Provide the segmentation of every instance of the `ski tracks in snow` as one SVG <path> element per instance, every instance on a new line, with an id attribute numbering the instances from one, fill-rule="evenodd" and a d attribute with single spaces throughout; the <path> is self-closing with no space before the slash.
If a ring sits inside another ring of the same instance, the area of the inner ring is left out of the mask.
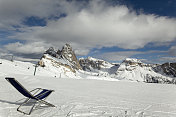
<path id="1" fill-rule="evenodd" d="M 118 106 L 118 103 L 116 106 L 112 105 L 106 105 L 102 104 L 102 105 L 94 103 L 84 103 L 86 104 L 75 102 L 71 102 L 73 103 L 67 104 L 70 106 L 63 105 L 61 110 L 63 111 L 61 112 L 65 112 L 65 117 L 157 117 L 164 117 L 168 116 L 171 117 L 175 117 L 176 115 L 176 111 L 174 110 L 176 107 L 176 105 L 172 104 L 154 104 L 146 106 L 145 104 L 142 106 L 146 108 L 139 108 L 142 104 L 137 103 L 133 104 L 136 105 L 137 108 L 124 107 L 126 106 L 124 105 Z M 129 103 L 131 103 L 130 101 Z"/>
<path id="2" fill-rule="evenodd" d="M 73 103 L 68 103 L 54 109 L 50 112 L 49 113 L 48 109 L 45 113 L 41 114 L 41 117 L 144 117 L 142 116 L 137 116 L 141 114 L 140 113 L 136 113 L 134 110 L 126 108 L 120 107 L 109 106 L 96 104 L 94 103 L 87 103 L 85 104 L 77 102 L 71 102 Z M 49 114 L 50 113 L 50 116 Z"/>
<path id="3" fill-rule="evenodd" d="M 146 103 L 148 104 L 141 102 L 134 102 L 130 100 L 115 102 L 115 104 L 106 103 L 102 104 L 94 102 L 82 102 L 72 99 L 74 100 L 64 103 L 56 104 L 57 107 L 55 108 L 50 107 L 48 108 L 35 109 L 29 117 L 164 117 L 168 116 L 171 117 L 175 117 L 176 115 L 176 110 L 175 112 L 176 106 L 176 105 L 172 104 L 156 103 Z M 11 104 L 3 103 L 5 108 L 0 107 L 0 112 L 2 117 L 7 117 L 20 116 L 21 114 L 21 117 L 24 115 L 16 112 L 16 108 L 15 104 L 13 107 Z"/>

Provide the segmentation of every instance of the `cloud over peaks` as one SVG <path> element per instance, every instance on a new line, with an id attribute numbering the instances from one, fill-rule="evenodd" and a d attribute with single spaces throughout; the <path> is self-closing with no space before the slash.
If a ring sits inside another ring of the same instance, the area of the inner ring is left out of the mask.
<path id="1" fill-rule="evenodd" d="M 169 42 L 173 41 L 176 37 L 176 19 L 153 15 L 154 14 L 136 14 L 135 12 L 131 11 L 125 6 L 108 6 L 103 3 L 98 3 L 94 1 L 89 3 L 89 7 L 83 8 L 79 11 L 71 13 L 64 17 L 57 20 L 48 21 L 47 26 L 40 28 L 34 27 L 30 32 L 20 33 L 20 39 L 39 40 L 55 44 L 58 43 L 75 43 L 75 45 L 80 46 L 85 45 L 81 48 L 85 48 L 108 47 L 117 46 L 121 48 L 130 49 L 135 49 L 144 47 L 147 44 L 152 42 L 155 43 L 165 42 Z"/>
<path id="2" fill-rule="evenodd" d="M 114 6 L 106 4 L 107 1 L 103 1 L 95 0 L 87 2 L 87 6 L 83 7 L 86 3 L 82 2 L 79 3 L 74 1 L 71 2 L 51 0 L 36 0 L 28 2 L 23 2 L 23 0 L 12 0 L 19 2 L 23 7 L 17 7 L 18 5 L 14 3 L 16 6 L 11 8 L 9 7 L 10 10 L 15 9 L 15 11 L 19 16 L 14 15 L 15 19 L 17 19 L 13 21 L 20 21 L 25 17 L 32 16 L 43 17 L 47 18 L 47 22 L 46 26 L 40 27 L 22 27 L 19 32 L 18 32 L 10 38 L 20 39 L 18 40 L 24 40 L 32 46 L 35 47 L 35 42 L 41 42 L 40 46 L 46 47 L 46 44 L 59 48 L 66 43 L 70 43 L 76 50 L 76 52 L 82 55 L 86 55 L 93 48 L 112 47 L 116 46 L 120 48 L 129 49 L 134 49 L 143 48 L 146 44 L 151 43 L 160 43 L 171 42 L 176 39 L 176 19 L 162 16 L 158 16 L 153 14 L 146 14 L 142 13 L 138 14 L 134 11 L 130 10 L 124 5 L 118 5 Z M 48 18 L 53 14 L 57 16 L 62 13 L 67 14 L 63 17 L 52 19 Z M 0 24 L 4 24 L 5 20 L 4 21 L 5 17 L 1 11 L 1 6 L 0 8 L 0 17 L 3 16 Z M 11 48 L 16 44 L 11 44 L 6 46 L 7 49 Z M 29 52 L 27 51 L 21 51 L 20 47 L 14 51 L 19 52 Z M 7 4 L 4 0 L 1 0 L 0 5 Z M 23 49 L 27 49 L 28 47 L 26 44 Z M 25 6 L 28 9 L 22 11 Z M 7 12 L 6 16 L 7 14 L 9 16 L 11 12 Z M 7 11 L 7 8 L 2 8 Z M 38 4 L 41 2 L 43 4 Z"/>

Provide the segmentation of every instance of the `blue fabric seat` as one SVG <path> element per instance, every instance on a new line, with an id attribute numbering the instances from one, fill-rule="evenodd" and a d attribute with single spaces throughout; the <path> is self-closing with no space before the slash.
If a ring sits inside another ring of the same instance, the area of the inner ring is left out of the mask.
<path id="1" fill-rule="evenodd" d="M 49 103 L 43 100 L 47 99 L 45 98 L 48 97 L 54 90 L 43 89 L 41 88 L 37 88 L 31 91 L 26 90 L 15 78 L 11 78 L 7 77 L 5 79 L 12 85 L 23 95 L 28 98 L 24 101 L 25 102 L 21 104 L 17 109 L 17 111 L 22 112 L 22 113 L 30 115 L 32 111 L 33 107 L 34 109 L 35 104 L 34 104 L 29 113 L 24 112 L 20 110 L 20 107 L 28 102 L 29 102 L 30 99 L 33 99 L 39 102 L 40 103 L 42 103 L 49 106 L 54 107 L 55 107 L 54 105 Z M 35 93 L 32 93 L 33 92 Z"/>

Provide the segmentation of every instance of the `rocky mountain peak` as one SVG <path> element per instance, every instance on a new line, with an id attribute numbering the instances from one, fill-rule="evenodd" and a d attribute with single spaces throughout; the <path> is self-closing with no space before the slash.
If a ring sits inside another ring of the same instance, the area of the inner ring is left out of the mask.
<path id="1" fill-rule="evenodd" d="M 89 57 L 85 59 L 83 58 L 79 59 L 79 62 L 81 66 L 83 69 L 84 70 L 86 71 L 87 70 L 91 71 L 91 68 L 100 70 L 101 69 L 100 65 L 102 64 L 102 61 L 97 61 L 99 60 L 92 59 L 92 57 Z"/>
<path id="2" fill-rule="evenodd" d="M 55 58 L 58 58 L 54 60 L 62 61 L 60 60 L 64 61 L 64 65 L 65 63 L 74 69 L 82 69 L 73 50 L 72 51 L 72 47 L 68 44 L 65 44 L 62 49 L 62 50 L 57 49 L 59 50 L 56 52 L 53 47 L 51 47 L 47 50 L 46 50 L 44 54 L 47 54 Z"/>
<path id="3" fill-rule="evenodd" d="M 46 50 L 44 54 L 48 54 L 54 57 L 58 57 L 57 53 L 55 52 L 53 47 L 51 47 L 47 50 Z"/>
<path id="4" fill-rule="evenodd" d="M 73 50 L 72 51 L 72 47 L 68 44 L 65 44 L 60 52 L 60 50 L 57 51 L 58 54 L 59 52 L 62 56 L 63 57 L 70 61 L 72 61 L 74 55 L 76 58 L 76 56 Z"/>
<path id="5" fill-rule="evenodd" d="M 79 61 L 80 64 L 83 69 L 83 70 L 87 71 L 85 70 L 92 71 L 93 71 L 97 69 L 98 70 L 99 70 L 112 67 L 113 65 L 110 63 L 106 61 L 99 59 L 97 59 L 92 57 L 89 57 L 85 58 L 80 58 Z"/>
<path id="6" fill-rule="evenodd" d="M 133 66 L 147 67 L 153 67 L 156 65 L 152 64 L 146 64 L 142 62 L 138 59 L 132 58 L 127 58 L 120 64 L 124 64 L 126 66 L 131 66 L 135 67 Z"/>
<path id="7" fill-rule="evenodd" d="M 50 47 L 44 54 L 44 55 L 39 62 L 40 66 L 46 67 L 50 65 L 50 66 L 58 68 L 65 74 L 69 72 L 76 73 L 78 69 L 80 73 L 89 74 L 96 76 L 110 77 L 120 79 L 126 79 L 136 81 L 141 81 L 151 83 L 172 83 L 176 84 L 176 79 L 173 77 L 176 77 L 176 63 L 153 64 L 148 64 L 144 63 L 137 59 L 133 58 L 126 58 L 120 65 L 118 64 L 113 64 L 103 60 L 94 58 L 92 57 L 84 58 L 80 58 L 78 62 L 78 60 L 72 48 L 69 44 L 65 44 L 61 50 L 55 51 L 53 47 Z"/>
<path id="8" fill-rule="evenodd" d="M 134 58 L 127 58 L 121 63 L 124 63 L 128 65 L 134 65 L 141 64 L 143 63 L 139 60 Z"/>
<path id="9" fill-rule="evenodd" d="M 64 49 L 68 51 L 72 51 L 72 49 L 71 45 L 66 43 L 63 47 L 62 50 L 64 50 Z"/>
<path id="10" fill-rule="evenodd" d="M 171 77 L 176 77 L 176 63 L 165 63 L 161 65 L 157 65 L 159 66 L 155 67 L 155 71 L 158 72 L 164 73 L 166 75 L 173 76 Z"/>
<path id="11" fill-rule="evenodd" d="M 77 69 L 82 69 L 75 54 L 73 50 L 72 51 L 72 47 L 68 44 L 65 44 L 60 52 L 58 49 L 57 53 L 61 53 L 61 56 L 73 64 L 73 66 Z"/>

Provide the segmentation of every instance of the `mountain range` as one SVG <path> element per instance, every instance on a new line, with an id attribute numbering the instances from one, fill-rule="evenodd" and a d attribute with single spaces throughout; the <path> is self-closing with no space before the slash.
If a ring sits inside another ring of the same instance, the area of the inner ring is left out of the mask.
<path id="1" fill-rule="evenodd" d="M 49 68 L 54 67 L 58 73 L 66 75 L 69 77 L 83 77 L 83 78 L 88 76 L 93 78 L 96 77 L 100 79 L 102 78 L 111 79 L 126 80 L 142 82 L 153 83 L 161 83 L 176 84 L 176 63 L 153 64 L 148 64 L 144 63 L 137 59 L 133 58 L 126 58 L 123 62 L 118 64 L 112 63 L 100 59 L 92 58 L 94 57 L 83 58 L 77 59 L 76 55 L 73 50 L 71 46 L 69 44 L 65 44 L 61 50 L 59 50 L 55 51 L 52 47 L 47 50 L 43 55 L 38 63 L 40 67 L 42 67 L 46 69 L 51 69 Z M 73 75 L 68 75 L 68 74 L 72 74 Z"/>

